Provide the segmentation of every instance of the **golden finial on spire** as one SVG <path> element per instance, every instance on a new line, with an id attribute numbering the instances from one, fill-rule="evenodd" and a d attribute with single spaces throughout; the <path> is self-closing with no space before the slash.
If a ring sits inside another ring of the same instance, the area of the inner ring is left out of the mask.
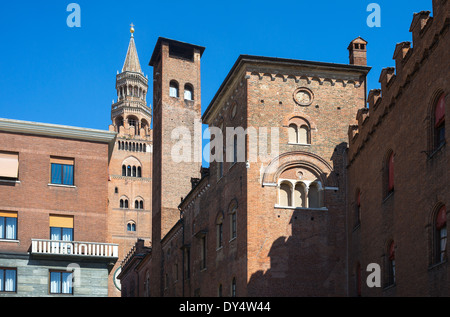
<path id="1" fill-rule="evenodd" d="M 133 36 L 133 35 L 135 31 L 133 22 L 130 26 L 131 26 L 130 31 L 131 35 Z"/>

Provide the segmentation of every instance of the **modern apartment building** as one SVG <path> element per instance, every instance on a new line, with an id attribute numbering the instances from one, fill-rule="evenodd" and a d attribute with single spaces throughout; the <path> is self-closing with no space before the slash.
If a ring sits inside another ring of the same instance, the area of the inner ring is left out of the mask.
<path id="1" fill-rule="evenodd" d="M 111 268 L 118 259 L 118 245 L 111 244 L 108 237 L 107 199 L 108 195 L 108 166 L 116 136 L 114 132 L 86 129 L 64 126 L 0 119 L 0 296 L 36 297 L 51 296 L 108 296 L 108 279 Z"/>

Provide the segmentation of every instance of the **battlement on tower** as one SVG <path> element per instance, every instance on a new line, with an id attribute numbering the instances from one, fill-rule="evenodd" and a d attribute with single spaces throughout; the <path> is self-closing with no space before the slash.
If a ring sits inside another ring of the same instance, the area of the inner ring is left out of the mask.
<path id="1" fill-rule="evenodd" d="M 387 67 L 382 70 L 379 78 L 380 88 L 370 90 L 368 94 L 367 103 L 367 107 L 357 112 L 355 125 L 351 125 L 348 129 L 349 145 L 349 163 L 351 164 L 365 145 L 390 114 L 396 106 L 405 108 L 400 111 L 410 111 L 413 109 L 406 109 L 407 106 L 414 106 L 398 102 L 402 95 L 415 77 L 423 65 L 427 63 L 428 58 L 433 54 L 439 42 L 447 32 L 450 24 L 449 9 L 449 0 L 433 0 L 433 10 L 434 16 L 430 16 L 430 11 L 422 11 L 418 13 L 414 13 L 411 25 L 409 30 L 412 34 L 412 42 L 401 42 L 396 44 L 393 55 L 395 63 L 395 67 Z"/>

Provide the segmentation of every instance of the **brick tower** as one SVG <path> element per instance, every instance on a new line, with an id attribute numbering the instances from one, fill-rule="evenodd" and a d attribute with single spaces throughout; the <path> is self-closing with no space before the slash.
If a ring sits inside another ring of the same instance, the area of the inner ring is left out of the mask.
<path id="1" fill-rule="evenodd" d="M 119 260 L 114 268 L 110 284 L 110 296 L 120 296 L 120 285 L 115 278 L 120 271 L 121 262 L 134 245 L 138 238 L 149 244 L 151 240 L 151 188 L 152 166 L 152 150 L 151 109 L 147 106 L 146 97 L 148 90 L 148 79 L 142 72 L 136 48 L 134 37 L 134 28 L 132 27 L 128 50 L 122 70 L 116 77 L 117 102 L 113 102 L 111 112 L 112 124 L 109 129 L 118 133 L 117 139 L 111 158 L 109 174 L 109 235 L 112 242 L 119 244 Z"/>
<path id="2" fill-rule="evenodd" d="M 201 170 L 201 140 L 195 142 L 195 128 L 201 128 L 200 120 L 201 114 L 201 84 L 200 61 L 204 51 L 203 47 L 164 38 L 159 38 L 149 64 L 154 68 L 154 128 L 153 188 L 152 193 L 153 200 L 152 229 L 152 257 L 153 261 L 152 276 L 155 280 L 151 281 L 154 288 L 152 296 L 159 296 L 161 291 L 158 285 L 162 286 L 160 277 L 161 265 L 161 240 L 180 218 L 180 213 L 178 206 L 182 198 L 188 194 L 192 188 L 191 178 L 198 178 Z M 183 141 L 187 151 L 179 152 L 174 149 Z"/>

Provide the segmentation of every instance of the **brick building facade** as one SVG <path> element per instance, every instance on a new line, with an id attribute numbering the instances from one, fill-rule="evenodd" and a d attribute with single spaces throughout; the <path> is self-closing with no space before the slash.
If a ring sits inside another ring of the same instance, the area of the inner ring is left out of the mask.
<path id="1" fill-rule="evenodd" d="M 224 135 L 212 135 L 212 156 L 224 150 L 225 162 L 211 162 L 210 166 L 185 174 L 181 164 L 165 171 L 163 156 L 154 156 L 154 166 L 160 167 L 158 179 L 154 178 L 153 189 L 160 193 L 160 185 L 179 177 L 179 181 L 191 181 L 191 191 L 182 190 L 172 195 L 173 203 L 182 196 L 178 215 L 167 213 L 158 205 L 160 200 L 152 196 L 158 208 L 157 221 L 169 216 L 172 226 L 153 233 L 153 246 L 144 253 L 133 250 L 126 261 L 134 264 L 126 268 L 121 277 L 128 290 L 122 296 L 131 296 L 131 283 L 136 283 L 136 266 L 150 275 L 149 290 L 143 296 L 377 296 L 413 295 L 448 296 L 448 275 L 446 233 L 446 205 L 448 201 L 448 163 L 446 151 L 445 113 L 448 109 L 448 1 L 434 0 L 432 18 L 428 11 L 415 14 L 411 25 L 414 47 L 407 43 L 398 44 L 394 53 L 396 67 L 383 69 L 380 79 L 381 90 L 367 91 L 367 42 L 359 37 L 349 44 L 349 61 L 346 65 L 254 56 L 240 56 L 202 117 L 203 124 L 222 130 Z M 167 106 L 178 102 L 170 93 L 170 81 L 196 77 L 186 71 L 199 68 L 198 59 L 182 57 L 200 55 L 198 46 L 161 38 L 157 43 L 169 52 L 174 45 L 176 63 L 159 64 L 152 58 L 157 84 L 154 88 L 155 105 L 160 98 L 168 100 L 162 107 L 160 120 L 155 120 L 155 140 L 164 152 L 169 125 L 181 125 L 183 104 L 180 108 Z M 365 282 L 366 268 L 371 262 L 381 266 L 382 287 L 369 288 Z M 258 144 L 250 135 L 226 138 L 226 128 L 237 128 L 256 132 Z M 258 156 L 262 144 L 267 144 L 268 156 Z M 243 158 L 234 148 L 245 149 Z M 395 174 L 389 166 L 395 160 Z M 267 131 L 267 140 L 260 137 Z M 413 105 L 414 111 L 406 110 Z"/>
<path id="2" fill-rule="evenodd" d="M 149 83 L 141 68 L 132 31 L 124 66 L 116 78 L 117 101 L 112 104 L 109 132 L 0 119 L 0 296 L 57 296 L 71 293 L 78 296 L 170 297 L 253 296 L 449 296 L 447 225 L 449 197 L 448 120 L 449 29 L 449 1 L 433 0 L 433 17 L 428 11 L 414 14 L 410 29 L 414 41 L 398 43 L 394 51 L 395 67 L 384 68 L 380 75 L 381 89 L 367 90 L 367 42 L 359 36 L 348 45 L 349 64 L 342 64 L 245 55 L 239 56 L 205 112 L 201 114 L 201 61 L 205 47 L 165 38 L 158 38 L 149 64 L 153 69 L 153 114 L 146 102 Z M 201 124 L 211 128 L 211 162 L 208 168 L 202 167 Z M 369 287 L 367 266 L 377 264 L 381 274 L 379 287 Z"/>
<path id="3" fill-rule="evenodd" d="M 449 113 L 449 49 L 450 43 L 449 20 L 449 1 L 434 0 L 432 17 L 428 11 L 414 14 L 410 29 L 413 42 L 403 42 L 396 45 L 393 56 L 396 66 L 383 69 L 380 76 L 381 89 L 374 89 L 369 92 L 368 107 L 358 111 L 357 118 L 358 123 L 349 128 L 348 172 L 349 185 L 348 196 L 349 287 L 349 295 L 376 296 L 450 296 L 446 218 L 450 199 L 449 178 L 448 120 L 444 116 Z M 365 270 L 370 263 L 381 265 L 381 287 L 368 287 L 365 281 L 370 273 Z"/>
<path id="4" fill-rule="evenodd" d="M 57 296 L 108 296 L 108 277 L 113 265 L 118 259 L 118 245 L 111 243 L 108 234 L 107 198 L 108 194 L 108 164 L 116 134 L 111 132 L 12 120 L 0 119 L 0 296 L 34 297 Z"/>

